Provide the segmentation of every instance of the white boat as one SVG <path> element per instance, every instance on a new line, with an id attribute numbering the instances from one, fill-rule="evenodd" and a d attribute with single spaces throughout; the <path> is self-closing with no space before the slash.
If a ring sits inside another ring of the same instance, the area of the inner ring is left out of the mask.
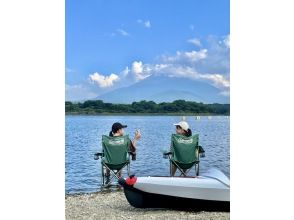
<path id="1" fill-rule="evenodd" d="M 211 169 L 207 172 L 197 177 L 160 177 L 156 176 L 144 177 L 138 177 L 132 176 L 126 179 L 120 179 L 119 182 L 124 188 L 124 192 L 127 199 L 130 204 L 135 207 L 151 207 L 184 208 L 203 210 L 218 210 L 229 211 L 230 203 L 230 186 L 229 179 L 220 171 L 216 169 Z"/>

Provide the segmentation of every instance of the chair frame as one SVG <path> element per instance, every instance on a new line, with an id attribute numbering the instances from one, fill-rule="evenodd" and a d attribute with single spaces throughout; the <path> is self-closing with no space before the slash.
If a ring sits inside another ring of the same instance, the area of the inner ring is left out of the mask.
<path id="1" fill-rule="evenodd" d="M 126 166 L 127 170 L 127 174 L 129 177 L 130 173 L 130 160 L 123 165 L 122 168 L 118 169 L 111 169 L 103 160 L 104 154 L 103 152 L 99 152 L 95 154 L 94 157 L 95 160 L 99 160 L 101 157 L 101 189 L 109 187 L 114 185 L 112 182 L 113 179 L 119 180 L 120 176 L 119 178 L 118 173 L 124 169 Z M 110 182 L 106 183 L 106 169 L 109 169 L 110 171 L 109 181 Z M 128 154 L 130 159 L 130 155 L 134 156 L 134 153 L 129 151 Z M 118 185 L 116 184 L 115 184 L 116 187 Z"/>
<path id="2" fill-rule="evenodd" d="M 170 176 L 174 176 L 172 174 L 172 166 L 173 164 L 178 168 L 180 172 L 180 176 L 188 177 L 187 176 L 187 175 L 191 169 L 195 166 L 195 172 L 196 176 L 199 176 L 199 172 L 200 160 L 196 161 L 195 162 L 189 169 L 186 169 L 186 171 L 179 166 L 176 161 L 172 160 L 172 152 L 168 151 L 170 152 L 164 152 L 163 154 L 168 157 L 170 164 Z M 199 150 L 197 150 L 198 157 L 199 159 Z"/>

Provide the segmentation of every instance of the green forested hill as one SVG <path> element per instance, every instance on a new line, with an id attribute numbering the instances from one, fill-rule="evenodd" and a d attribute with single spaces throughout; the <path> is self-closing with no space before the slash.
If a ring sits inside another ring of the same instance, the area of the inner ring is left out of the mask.
<path id="1" fill-rule="evenodd" d="M 177 100 L 170 103 L 164 102 L 158 104 L 152 101 L 146 101 L 134 102 L 131 104 L 121 104 L 105 103 L 100 100 L 89 100 L 82 103 L 80 102 L 76 103 L 65 101 L 65 113 L 68 114 L 205 114 L 226 115 L 230 115 L 230 104 L 206 104 L 189 101 L 181 100 Z"/>

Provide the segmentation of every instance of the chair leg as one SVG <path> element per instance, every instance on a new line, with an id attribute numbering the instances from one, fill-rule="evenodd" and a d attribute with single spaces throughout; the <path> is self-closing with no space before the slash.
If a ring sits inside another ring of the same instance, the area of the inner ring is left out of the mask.
<path id="1" fill-rule="evenodd" d="M 127 171 L 129 177 L 130 175 L 130 164 L 127 165 Z"/>
<path id="2" fill-rule="evenodd" d="M 105 163 L 104 165 L 105 167 L 106 168 L 110 170 L 110 173 L 111 175 L 112 173 L 112 177 L 110 174 L 110 177 L 109 182 L 107 184 L 105 183 L 104 187 L 107 187 L 111 185 L 111 183 L 112 179 L 116 178 L 117 180 L 119 179 L 118 175 L 120 171 L 121 171 L 127 166 L 129 165 L 127 164 L 120 169 L 121 170 L 116 170 L 116 172 L 108 167 Z"/>
<path id="3" fill-rule="evenodd" d="M 119 172 L 115 172 L 111 170 L 110 171 L 112 172 L 112 176 L 109 177 L 109 182 L 105 185 L 107 186 L 111 185 L 112 179 L 116 178 L 117 179 L 118 179 L 117 174 Z"/>
<path id="4" fill-rule="evenodd" d="M 185 176 L 186 177 L 187 176 L 183 170 L 184 169 L 182 169 L 177 165 L 178 164 L 174 162 L 174 164 L 179 170 L 181 174 L 179 175 L 181 176 Z M 171 161 L 171 163 L 172 163 L 172 162 Z M 189 170 L 188 169 L 188 171 L 189 171 Z"/>
<path id="5" fill-rule="evenodd" d="M 169 155 L 170 168 L 170 176 L 173 176 L 173 170 L 171 158 Z"/>
<path id="6" fill-rule="evenodd" d="M 182 176 L 186 177 L 187 175 L 186 174 L 187 170 L 185 173 L 182 169 L 178 168 L 179 169 L 181 173 L 180 176 Z"/>
<path id="7" fill-rule="evenodd" d="M 185 172 L 183 169 L 183 171 L 185 174 L 186 177 L 187 175 L 190 171 L 192 168 L 193 167 L 190 168 L 185 170 Z"/>
<path id="8" fill-rule="evenodd" d="M 105 181 L 104 178 L 104 166 L 105 165 L 101 164 L 101 186 L 103 187 L 105 182 L 103 181 Z"/>
<path id="9" fill-rule="evenodd" d="M 196 176 L 199 176 L 199 163 L 195 165 L 196 172 Z M 197 168 L 196 169 L 196 167 L 197 167 Z"/>

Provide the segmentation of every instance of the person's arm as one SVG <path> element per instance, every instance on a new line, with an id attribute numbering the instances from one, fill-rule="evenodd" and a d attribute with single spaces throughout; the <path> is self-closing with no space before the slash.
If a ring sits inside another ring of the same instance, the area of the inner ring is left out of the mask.
<path id="1" fill-rule="evenodd" d="M 131 152 L 135 152 L 136 150 L 137 141 L 141 138 L 141 135 L 139 131 L 136 131 L 135 133 L 135 137 L 134 138 L 130 143 L 130 150 Z"/>

